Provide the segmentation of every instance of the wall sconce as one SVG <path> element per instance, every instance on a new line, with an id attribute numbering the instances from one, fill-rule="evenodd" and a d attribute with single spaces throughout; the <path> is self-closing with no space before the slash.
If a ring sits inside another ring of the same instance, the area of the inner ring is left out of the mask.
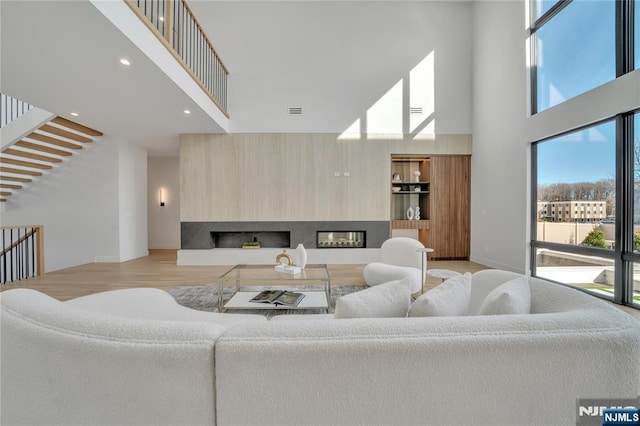
<path id="1" fill-rule="evenodd" d="M 164 196 L 163 191 L 161 188 L 159 192 L 160 200 L 160 205 L 161 207 L 165 206 Z"/>

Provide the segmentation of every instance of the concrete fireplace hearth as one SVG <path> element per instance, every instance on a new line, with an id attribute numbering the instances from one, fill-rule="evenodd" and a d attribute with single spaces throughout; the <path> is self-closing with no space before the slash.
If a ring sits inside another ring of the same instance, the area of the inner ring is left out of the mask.
<path id="1" fill-rule="evenodd" d="M 232 265 L 240 263 L 261 264 L 275 263 L 275 256 L 284 249 L 293 249 L 302 243 L 308 251 L 308 263 L 367 263 L 377 259 L 380 246 L 390 235 L 389 221 L 298 221 L 296 222 L 181 222 L 181 249 L 178 253 L 178 265 L 205 265 L 209 264 Z M 247 241 L 258 241 L 262 247 L 258 250 L 243 250 L 240 245 Z M 336 242 L 327 243 L 329 238 L 333 238 Z"/>

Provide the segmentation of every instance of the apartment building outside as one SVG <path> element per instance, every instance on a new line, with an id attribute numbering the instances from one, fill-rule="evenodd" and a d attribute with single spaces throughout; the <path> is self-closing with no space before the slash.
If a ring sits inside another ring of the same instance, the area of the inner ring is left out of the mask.
<path id="1" fill-rule="evenodd" d="M 538 220 L 554 222 L 599 222 L 607 218 L 607 201 L 585 201 L 570 200 L 566 201 L 537 202 Z"/>

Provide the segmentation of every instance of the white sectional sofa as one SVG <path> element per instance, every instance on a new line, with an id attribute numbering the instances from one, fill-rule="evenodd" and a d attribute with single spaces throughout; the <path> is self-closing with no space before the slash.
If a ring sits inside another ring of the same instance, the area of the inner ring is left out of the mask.
<path id="1" fill-rule="evenodd" d="M 142 289 L 104 293 L 63 303 L 31 290 L 10 290 L 0 293 L 2 307 L 1 340 L 1 424 L 124 424 L 166 425 L 333 424 L 461 425 L 576 424 L 577 398 L 634 398 L 640 395 L 640 322 L 604 302 L 577 291 L 539 279 L 529 278 L 531 293 L 531 314 L 521 315 L 356 319 L 334 319 L 330 316 L 307 320 L 302 316 L 293 321 L 267 321 L 260 316 L 195 312 L 182 308 L 156 290 Z M 492 288 L 518 275 L 494 270 L 478 272 L 473 276 L 470 312 L 474 313 Z M 127 304 L 118 303 L 126 295 Z"/>

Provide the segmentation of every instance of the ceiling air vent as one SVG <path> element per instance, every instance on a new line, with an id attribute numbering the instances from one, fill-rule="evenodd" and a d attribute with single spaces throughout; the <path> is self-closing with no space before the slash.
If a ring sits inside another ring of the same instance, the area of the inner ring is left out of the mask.
<path id="1" fill-rule="evenodd" d="M 291 115 L 302 115 L 302 108 L 300 107 L 289 107 L 288 110 L 288 114 Z"/>
<path id="2" fill-rule="evenodd" d="M 422 107 L 410 107 L 410 114 L 422 114 Z"/>

